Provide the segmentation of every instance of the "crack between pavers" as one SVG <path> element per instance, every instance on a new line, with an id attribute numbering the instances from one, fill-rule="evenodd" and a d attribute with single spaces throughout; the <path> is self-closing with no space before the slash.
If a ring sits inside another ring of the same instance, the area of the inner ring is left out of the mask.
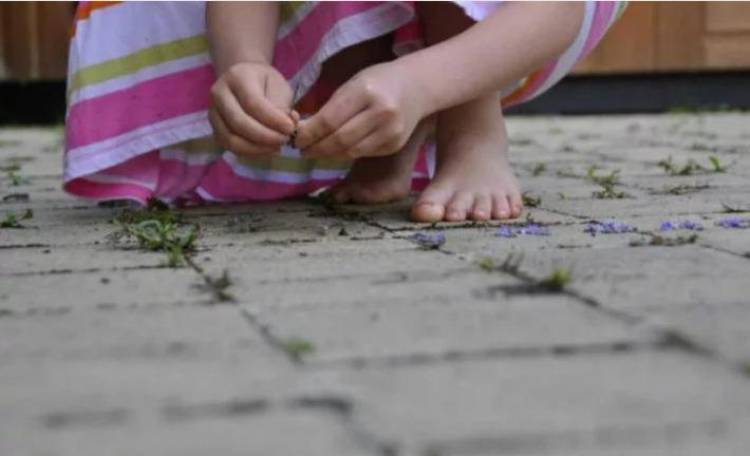
<path id="1" fill-rule="evenodd" d="M 449 456 L 459 454 L 503 454 L 507 453 L 520 454 L 535 453 L 540 450 L 545 453 L 550 450 L 562 451 L 566 450 L 607 449 L 634 450 L 638 448 L 647 448 L 652 444 L 672 444 L 676 441 L 684 441 L 694 439 L 698 433 L 703 437 L 718 438 L 727 434 L 730 424 L 721 418 L 697 421 L 676 421 L 651 425 L 633 425 L 598 427 L 591 430 L 566 430 L 546 432 L 513 432 L 502 435 L 488 435 L 472 436 L 444 441 L 433 441 L 424 447 L 421 456 Z"/>
<path id="2" fill-rule="evenodd" d="M 25 318 L 48 317 L 56 317 L 65 315 L 75 312 L 83 312 L 98 311 L 103 312 L 124 311 L 128 311 L 158 307 L 187 307 L 189 306 L 202 307 L 212 304 L 212 300 L 198 300 L 192 301 L 155 302 L 118 304 L 102 302 L 94 305 L 83 308 L 65 306 L 51 307 L 33 307 L 20 310 L 0 306 L 0 318 Z"/>
<path id="3" fill-rule="evenodd" d="M 408 367 L 448 362 L 476 361 L 506 359 L 548 357 L 576 356 L 607 353 L 612 354 L 630 353 L 640 351 L 671 350 L 676 346 L 660 340 L 639 342 L 628 340 L 621 341 L 580 344 L 565 344 L 531 347 L 496 347 L 483 349 L 449 350 L 431 353 L 427 352 L 398 355 L 372 356 L 355 357 L 325 360 L 309 360 L 305 363 L 311 367 L 327 369 L 331 368 L 348 367 L 356 369 L 375 367 Z"/>
<path id="4" fill-rule="evenodd" d="M 740 253 L 727 249 L 710 244 L 698 243 L 697 245 L 702 248 L 703 248 L 717 252 L 730 255 L 734 257 L 750 260 L 750 250 L 744 253 Z"/>
<path id="5" fill-rule="evenodd" d="M 396 456 L 398 453 L 394 444 L 380 440 L 357 421 L 353 415 L 354 403 L 350 398 L 332 394 L 307 394 L 275 399 L 269 399 L 264 397 L 248 398 L 239 397 L 223 401 L 213 401 L 197 403 L 185 403 L 173 402 L 159 407 L 158 411 L 165 423 L 175 422 L 198 421 L 206 419 L 236 419 L 251 416 L 261 416 L 273 411 L 283 411 L 308 410 L 331 415 L 338 421 L 344 432 L 348 433 L 360 448 L 377 456 Z M 107 409 L 51 412 L 42 415 L 38 418 L 44 427 L 53 430 L 59 430 L 75 428 L 110 427 L 123 427 L 132 419 L 134 414 L 132 409 L 117 407 Z"/>
<path id="6" fill-rule="evenodd" d="M 284 357 L 294 365 L 298 366 L 304 363 L 300 355 L 287 349 L 283 340 L 276 336 L 268 325 L 264 325 L 253 312 L 248 309 L 244 308 L 240 310 L 242 316 L 252 329 L 254 329 L 259 334 L 263 341 L 267 343 L 271 348 L 282 353 Z"/>
<path id="7" fill-rule="evenodd" d="M 4 273 L 0 273 L 0 278 L 5 277 L 20 277 L 56 275 L 79 274 L 104 273 L 144 270 L 163 269 L 175 269 L 165 265 L 141 265 L 137 266 L 131 266 L 104 268 L 86 268 L 80 269 L 66 268 L 37 271 L 31 271 Z"/>

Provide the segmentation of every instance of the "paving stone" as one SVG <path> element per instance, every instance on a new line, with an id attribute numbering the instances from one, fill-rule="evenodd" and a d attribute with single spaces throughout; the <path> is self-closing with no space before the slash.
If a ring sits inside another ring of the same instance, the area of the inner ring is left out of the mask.
<path id="1" fill-rule="evenodd" d="M 630 454 L 644 446 L 664 446 L 684 444 L 712 446 L 716 454 L 733 454 L 749 442 L 745 429 L 750 411 L 750 383 L 738 374 L 715 368 L 713 362 L 696 356 L 667 351 L 534 358 L 459 362 L 453 363 L 369 368 L 338 373 L 337 380 L 349 386 L 352 395 L 361 405 L 357 418 L 365 428 L 376 430 L 381 441 L 398 443 L 402 454 L 455 454 L 440 452 L 458 442 L 490 440 L 496 442 L 493 454 L 558 454 L 557 449 L 573 454 L 608 447 L 616 454 Z M 607 434 L 618 437 L 601 443 Z"/>
<path id="2" fill-rule="evenodd" d="M 745 368 L 750 365 L 750 328 L 747 323 L 750 316 L 750 304 L 746 299 L 735 303 L 727 302 L 717 305 L 707 303 L 677 307 L 662 307 L 649 310 L 648 317 L 651 322 L 670 329 L 686 336 L 693 342 L 698 345 L 714 352 L 723 359 L 728 360 L 741 368 Z"/>
<path id="3" fill-rule="evenodd" d="M 521 283 L 515 282 L 491 286 L 484 290 L 475 290 L 458 299 L 441 296 L 393 301 L 374 301 L 358 305 L 344 304 L 310 306 L 290 308 L 267 307 L 256 312 L 256 319 L 279 340 L 303 339 L 313 343 L 314 351 L 304 356 L 306 362 L 366 361 L 370 359 L 378 361 L 418 359 L 422 357 L 483 356 L 489 353 L 566 349 L 574 350 L 576 346 L 632 344 L 646 345 L 655 342 L 655 334 L 646 332 L 594 311 L 571 297 L 548 294 L 514 296 L 510 290 L 518 289 Z M 507 295 L 498 286 L 508 289 Z"/>
<path id="4" fill-rule="evenodd" d="M 210 295 L 195 287 L 202 283 L 200 276 L 190 269 L 148 269 L 82 274 L 61 274 L 33 275 L 0 279 L 0 308 L 6 313 L 25 315 L 30 314 L 63 312 L 81 308 L 108 307 L 132 307 L 152 305 L 205 304 L 211 301 Z"/>
<path id="5" fill-rule="evenodd" d="M 117 361 L 154 361 L 215 360 L 223 358 L 234 363 L 251 354 L 261 354 L 268 358 L 271 350 L 242 316 L 238 308 L 229 306 L 179 308 L 175 307 L 153 307 L 134 309 L 103 308 L 96 310 L 50 315 L 0 318 L 0 361 L 5 367 L 10 363 L 43 363 L 69 360 L 73 361 L 92 360 Z"/>
<path id="6" fill-rule="evenodd" d="M 0 277 L 7 276 L 55 274 L 67 274 L 79 272 L 88 273 L 100 273 L 104 275 L 120 270 L 163 267 L 167 262 L 167 256 L 163 253 L 138 250 L 134 249 L 128 250 L 116 249 L 105 244 L 89 245 L 19 248 L 2 250 L 3 260 L 0 264 Z"/>
<path id="7" fill-rule="evenodd" d="M 135 454 L 149 454 L 169 456 L 201 456 L 209 454 L 219 454 L 229 456 L 255 454 L 269 456 L 305 455 L 314 456 L 364 456 L 377 454 L 358 442 L 337 417 L 313 411 L 292 410 L 255 414 L 214 418 L 172 423 L 160 423 L 155 425 L 145 420 L 141 423 L 116 426 L 92 425 L 77 429 L 53 430 L 44 429 L 40 432 L 18 431 L 0 440 L 0 449 L 3 453 L 21 456 L 34 455 L 66 456 L 99 455 L 106 447 L 106 454 L 116 456 L 127 456 Z"/>
<path id="8" fill-rule="evenodd" d="M 416 272 L 433 270 L 436 258 L 433 254 L 406 240 L 395 242 L 380 243 L 392 247 L 387 249 L 367 250 L 354 249 L 349 251 L 338 252 L 338 242 L 329 242 L 322 245 L 321 249 L 326 247 L 337 252 L 337 258 L 333 261 L 330 255 L 299 255 L 299 251 L 307 252 L 308 243 L 296 244 L 297 254 L 278 256 L 272 261 L 265 261 L 256 257 L 254 248 L 217 247 L 210 251 L 211 261 L 205 264 L 206 269 L 216 274 L 222 271 L 217 267 L 229 267 L 232 273 L 237 279 L 251 286 L 256 282 L 293 282 L 297 281 L 312 282 L 318 280 L 327 281 L 339 277 L 368 277 L 379 278 L 391 276 L 398 272 Z M 443 259 L 444 268 L 462 268 L 466 266 L 460 259 Z M 394 262 L 394 255 L 398 255 L 398 262 Z"/>
<path id="9" fill-rule="evenodd" d="M 236 297 L 237 302 L 251 309 L 274 307 L 283 308 L 287 307 L 314 306 L 329 304 L 344 304 L 355 306 L 375 300 L 389 301 L 409 298 L 414 299 L 416 294 L 425 299 L 434 299 L 441 297 L 448 299 L 457 299 L 485 289 L 488 283 L 486 277 L 474 274 L 476 267 L 455 258 L 455 266 L 417 270 L 406 267 L 401 263 L 398 268 L 390 267 L 388 271 L 377 274 L 361 274 L 354 270 L 336 275 L 310 275 L 306 280 L 300 277 L 290 280 L 281 275 L 274 279 L 260 280 L 241 271 L 231 272 L 233 284 L 229 291 Z M 500 278 L 496 279 L 502 284 L 503 280 L 512 280 Z M 436 259 L 428 254 L 427 258 Z"/>

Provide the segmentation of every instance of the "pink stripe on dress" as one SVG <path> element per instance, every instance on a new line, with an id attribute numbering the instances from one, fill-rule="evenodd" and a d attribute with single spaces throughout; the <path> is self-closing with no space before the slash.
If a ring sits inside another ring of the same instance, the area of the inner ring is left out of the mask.
<path id="1" fill-rule="evenodd" d="M 152 191 L 145 187 L 134 184 L 116 183 L 99 183 L 80 178 L 69 182 L 64 185 L 64 190 L 78 196 L 98 200 L 127 199 L 136 200 L 141 204 L 145 205 L 152 196 Z"/>
<path id="2" fill-rule="evenodd" d="M 616 13 L 616 2 L 602 1 L 596 3 L 595 11 L 592 20 L 591 26 L 589 30 L 587 39 L 579 59 L 583 59 L 599 42 L 604 35 L 610 22 L 612 15 Z"/>
<path id="3" fill-rule="evenodd" d="M 347 18 L 380 6 L 380 2 L 342 2 L 337 5 L 334 16 L 331 9 L 316 7 L 296 26 L 293 31 L 275 44 L 273 65 L 287 78 L 293 77 L 301 67 L 309 61 L 317 51 L 323 37 L 339 22 Z"/>
<path id="4" fill-rule="evenodd" d="M 143 82 L 132 87 L 95 98 L 82 101 L 72 106 L 67 121 L 67 134 L 66 141 L 68 150 L 112 138 L 144 126 L 160 122 L 175 117 L 207 109 L 209 104 L 209 90 L 215 79 L 212 65 L 203 66 Z"/>
<path id="5" fill-rule="evenodd" d="M 218 199 L 224 201 L 247 201 L 251 200 L 260 201 L 294 197 L 304 195 L 326 186 L 334 184 L 339 179 L 311 179 L 307 181 L 293 184 L 259 180 L 237 175 L 228 163 L 223 159 L 218 159 L 213 165 L 201 182 L 201 188 Z"/>

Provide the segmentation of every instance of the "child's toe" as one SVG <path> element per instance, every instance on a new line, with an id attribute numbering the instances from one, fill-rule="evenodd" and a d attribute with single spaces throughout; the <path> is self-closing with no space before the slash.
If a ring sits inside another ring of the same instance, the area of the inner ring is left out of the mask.
<path id="1" fill-rule="evenodd" d="M 451 199 L 446 208 L 445 220 L 453 222 L 462 221 L 466 220 L 468 212 L 470 211 L 474 204 L 474 196 L 472 193 L 464 192 L 459 192 Z"/>
<path id="2" fill-rule="evenodd" d="M 491 217 L 492 213 L 492 201 L 491 197 L 487 194 L 480 194 L 475 197 L 474 205 L 471 214 L 471 218 L 476 221 L 483 221 L 487 220 Z"/>
<path id="3" fill-rule="evenodd" d="M 516 192 L 512 192 L 508 197 L 508 199 L 510 210 L 510 216 L 513 218 L 519 217 L 523 209 L 523 202 L 521 194 Z"/>
<path id="4" fill-rule="evenodd" d="M 416 222 L 436 222 L 441 221 L 445 218 L 446 206 L 451 197 L 451 193 L 449 189 L 434 185 L 430 185 L 423 191 L 417 200 L 413 205 L 411 209 L 411 218 Z"/>
<path id="5" fill-rule="evenodd" d="M 493 200 L 492 219 L 505 219 L 509 218 L 511 213 L 508 198 L 503 194 L 495 194 Z"/>

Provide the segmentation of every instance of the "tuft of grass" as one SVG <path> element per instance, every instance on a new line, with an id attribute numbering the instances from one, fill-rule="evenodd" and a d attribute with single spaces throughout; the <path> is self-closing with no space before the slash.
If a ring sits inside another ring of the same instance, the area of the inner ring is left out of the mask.
<path id="1" fill-rule="evenodd" d="M 211 293 L 215 301 L 223 303 L 234 302 L 236 298 L 226 290 L 234 284 L 227 270 L 224 269 L 221 276 L 215 278 L 203 273 L 204 284 L 198 286 L 202 289 Z"/>
<path id="2" fill-rule="evenodd" d="M 692 234 L 688 236 L 669 237 L 660 235 L 652 235 L 650 241 L 636 240 L 632 241 L 628 244 L 632 247 L 655 246 L 674 247 L 684 245 L 694 244 L 700 237 L 696 234 Z"/>
<path id="3" fill-rule="evenodd" d="M 477 262 L 477 264 L 481 269 L 485 271 L 490 272 L 496 269 L 497 265 L 494 259 L 490 257 L 481 257 Z"/>
<path id="4" fill-rule="evenodd" d="M 540 287 L 549 291 L 553 291 L 558 292 L 563 290 L 572 280 L 572 276 L 568 268 L 558 267 L 552 271 L 552 273 L 538 283 Z"/>
<path id="5" fill-rule="evenodd" d="M 597 175 L 596 172 L 597 168 L 595 164 L 588 168 L 586 178 L 601 187 L 601 190 L 592 192 L 592 197 L 599 199 L 621 199 L 629 197 L 627 193 L 616 188 L 619 183 L 619 176 L 620 170 L 612 170 L 609 174 Z"/>
<path id="6" fill-rule="evenodd" d="M 665 187 L 663 191 L 656 191 L 650 192 L 653 194 L 661 194 L 682 195 L 694 193 L 707 189 L 711 188 L 711 186 L 707 184 L 693 185 L 679 184 L 681 185 L 677 185 L 669 186 Z"/>
<path id="7" fill-rule="evenodd" d="M 537 196 L 535 196 L 527 192 L 526 192 L 522 194 L 522 198 L 524 206 L 532 208 L 534 208 L 538 207 L 541 203 L 542 202 L 541 197 Z"/>
<path id="8" fill-rule="evenodd" d="M 33 218 L 33 213 L 32 209 L 27 209 L 23 214 L 19 216 L 18 214 L 11 212 L 6 213 L 5 217 L 0 223 L 0 228 L 15 229 L 19 229 L 26 228 L 19 222 L 22 220 L 27 220 Z"/>
<path id="9" fill-rule="evenodd" d="M 685 176 L 698 174 L 715 173 L 725 173 L 728 167 L 722 164 L 718 156 L 712 155 L 708 157 L 710 168 L 706 168 L 693 159 L 688 159 L 688 161 L 681 165 L 675 164 L 671 156 L 658 162 L 657 165 L 663 169 L 668 174 L 672 176 Z"/>
<path id="10" fill-rule="evenodd" d="M 120 230 L 110 235 L 110 239 L 115 242 L 119 242 L 123 238 L 135 240 L 139 247 L 144 250 L 165 252 L 167 258 L 166 265 L 170 267 L 178 267 L 184 265 L 186 255 L 195 250 L 195 243 L 198 233 L 198 226 L 181 223 L 178 215 L 161 203 L 151 203 L 145 210 L 124 210 L 119 217 L 112 221 Z"/>
<path id="11" fill-rule="evenodd" d="M 16 166 L 15 167 L 11 167 L 7 169 L 6 173 L 9 180 L 11 186 L 19 186 L 28 184 L 31 181 L 27 178 L 19 175 L 17 172 L 20 168 Z"/>
<path id="12" fill-rule="evenodd" d="M 307 340 L 301 338 L 293 337 L 282 342 L 282 347 L 288 355 L 297 360 L 301 359 L 305 355 L 309 354 L 315 351 L 315 348 L 313 343 Z"/>
<path id="13" fill-rule="evenodd" d="M 547 166 L 543 163 L 537 163 L 532 170 L 532 175 L 535 177 L 539 176 L 545 172 L 547 168 L 545 167 Z"/>
<path id="14" fill-rule="evenodd" d="M 708 159 L 712 168 L 713 172 L 718 173 L 722 173 L 726 172 L 727 168 L 726 166 L 721 164 L 719 157 L 715 155 L 710 155 Z"/>

